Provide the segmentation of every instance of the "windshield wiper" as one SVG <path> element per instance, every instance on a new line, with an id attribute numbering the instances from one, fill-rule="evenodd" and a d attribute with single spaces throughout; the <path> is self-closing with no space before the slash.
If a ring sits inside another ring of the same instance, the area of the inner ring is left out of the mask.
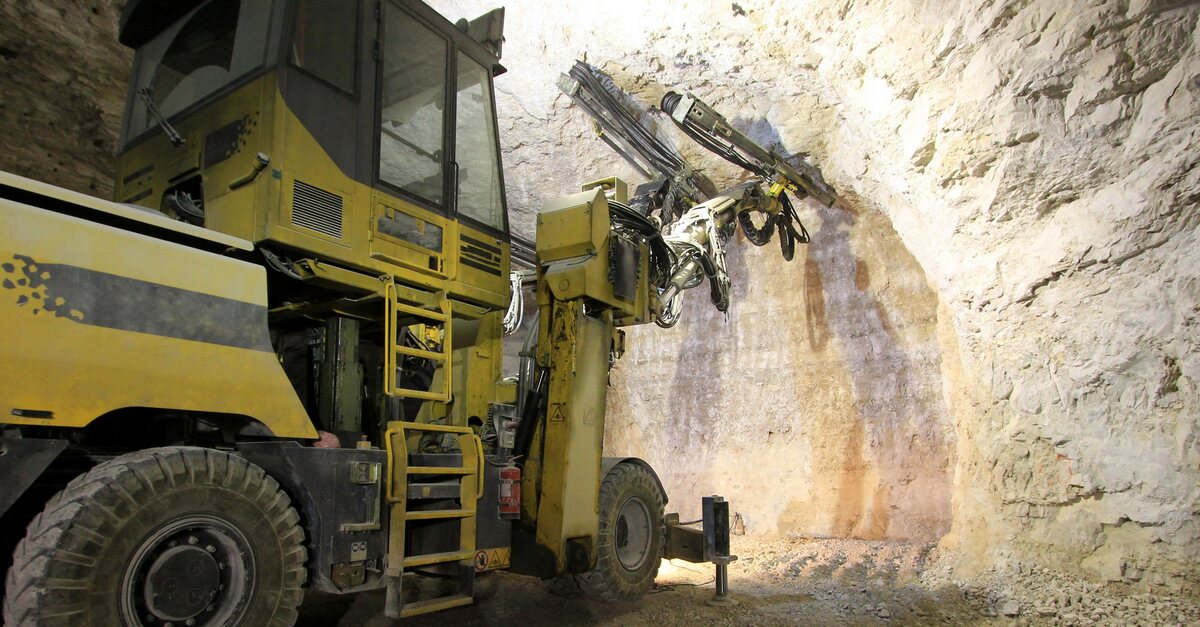
<path id="1" fill-rule="evenodd" d="M 150 88 L 144 87 L 137 90 L 138 95 L 141 97 L 148 111 L 155 119 L 166 135 L 171 144 L 177 147 L 181 147 L 186 144 L 186 140 L 170 125 L 154 103 L 152 97 Z"/>

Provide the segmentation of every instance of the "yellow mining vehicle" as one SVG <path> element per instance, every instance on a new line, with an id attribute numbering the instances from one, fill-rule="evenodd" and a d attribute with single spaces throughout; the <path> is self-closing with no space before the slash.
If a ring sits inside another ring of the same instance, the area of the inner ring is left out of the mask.
<path id="1" fill-rule="evenodd" d="M 137 50 L 116 169 L 115 202 L 103 201 L 0 172 L 0 477 L 0 512 L 13 558 L 5 580 L 4 614 L 7 625 L 141 626 L 290 625 L 305 588 L 345 594 L 385 587 L 387 615 L 400 618 L 470 603 L 475 576 L 498 568 L 541 577 L 555 590 L 609 600 L 636 599 L 651 587 L 662 555 L 727 563 L 727 503 L 706 499 L 702 531 L 664 515 L 665 493 L 653 470 L 640 459 L 602 457 L 608 370 L 623 349 L 623 326 L 677 320 L 681 291 L 708 278 L 718 307 L 727 301 L 722 248 L 737 219 L 758 244 L 777 229 L 786 249 L 799 238 L 786 194 L 823 192 L 772 153 L 744 154 L 760 177 L 725 193 L 704 195 L 681 161 L 652 166 L 666 176 L 629 194 L 623 181 L 605 179 L 542 208 L 534 246 L 509 235 L 492 84 L 500 73 L 503 10 L 454 25 L 416 0 L 129 0 L 122 18 L 120 41 Z M 663 105 L 683 128 L 729 148 L 744 140 L 698 99 L 671 94 Z M 576 68 L 563 87 L 637 153 L 663 149 L 605 114 L 596 75 Z M 519 377 L 504 379 L 504 335 L 518 325 L 522 283 L 534 288 L 538 312 L 517 357 Z"/>

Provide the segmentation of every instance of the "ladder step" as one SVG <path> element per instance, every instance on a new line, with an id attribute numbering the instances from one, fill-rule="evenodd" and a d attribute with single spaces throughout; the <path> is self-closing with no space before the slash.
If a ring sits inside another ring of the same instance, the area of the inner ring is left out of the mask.
<path id="1" fill-rule="evenodd" d="M 442 519 L 465 518 L 475 516 L 476 512 L 473 510 L 439 510 L 409 511 L 404 513 L 404 519 L 409 521 L 414 520 L 431 520 Z"/>
<path id="2" fill-rule="evenodd" d="M 408 305 L 403 303 L 395 302 L 395 308 L 397 312 L 405 313 L 419 317 L 444 323 L 448 318 L 446 313 Z"/>
<path id="3" fill-rule="evenodd" d="M 458 594 L 449 596 L 436 598 L 404 604 L 400 611 L 400 617 L 405 618 L 438 611 L 451 608 L 469 605 L 473 602 L 473 597 L 465 594 Z"/>
<path id="4" fill-rule="evenodd" d="M 436 392 L 396 387 L 392 395 L 403 398 L 412 398 L 422 400 L 447 401 L 448 397 L 445 392 Z"/>
<path id="5" fill-rule="evenodd" d="M 466 551 L 451 552 L 437 553 L 407 557 L 403 561 L 404 568 L 416 567 L 434 564 L 463 561 L 463 560 L 474 559 L 474 552 Z"/>
<path id="6" fill-rule="evenodd" d="M 408 500 L 435 499 L 458 499 L 461 495 L 461 483 L 409 483 L 406 493 Z"/>
<path id="7" fill-rule="evenodd" d="M 398 354 L 439 361 L 447 360 L 447 354 L 442 352 L 437 352 L 413 348 L 401 345 L 397 345 L 395 349 Z"/>
<path id="8" fill-rule="evenodd" d="M 467 427 L 430 423 L 400 422 L 399 426 L 407 431 L 438 432 L 470 435 L 474 432 L 471 428 Z"/>
<path id="9" fill-rule="evenodd" d="M 470 468 L 458 467 L 417 466 L 409 466 L 406 472 L 410 475 L 422 474 L 433 475 L 464 475 L 475 474 L 475 470 Z"/>

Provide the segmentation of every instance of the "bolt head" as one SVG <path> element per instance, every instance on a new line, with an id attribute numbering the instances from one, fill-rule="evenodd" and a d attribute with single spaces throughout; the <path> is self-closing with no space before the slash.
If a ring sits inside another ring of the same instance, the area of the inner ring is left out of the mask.
<path id="1" fill-rule="evenodd" d="M 214 546 L 210 545 L 206 545 L 205 550 L 210 553 L 214 553 L 216 552 L 216 548 Z"/>
<path id="2" fill-rule="evenodd" d="M 187 540 L 187 541 L 189 545 L 194 545 L 198 544 L 199 540 L 194 536 L 189 536 Z"/>

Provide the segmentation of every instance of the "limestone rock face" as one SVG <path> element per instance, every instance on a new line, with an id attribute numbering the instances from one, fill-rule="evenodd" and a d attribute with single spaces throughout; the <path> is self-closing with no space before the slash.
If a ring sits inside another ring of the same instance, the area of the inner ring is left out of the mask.
<path id="1" fill-rule="evenodd" d="M 692 292 L 676 329 L 631 328 L 627 352 L 612 374 L 607 452 L 642 456 L 660 472 L 676 510 L 693 517 L 703 494 L 729 497 L 750 533 L 939 540 L 943 565 L 964 576 L 1003 562 L 1025 562 L 1155 589 L 1200 590 L 1200 479 L 1198 315 L 1200 311 L 1199 168 L 1200 35 L 1195 4 L 1155 0 L 995 0 L 967 2 L 769 0 L 644 2 L 511 2 L 497 100 L 509 203 L 516 231 L 532 236 L 534 214 L 543 202 L 605 175 L 640 181 L 593 133 L 585 115 L 554 87 L 557 75 L 585 56 L 636 97 L 655 104 L 666 90 L 694 91 L 755 139 L 785 154 L 806 155 L 843 195 L 838 208 L 800 207 L 814 241 L 787 264 L 774 248 L 731 242 L 732 307 L 718 315 L 700 289 Z M 131 56 L 114 39 L 119 0 L 89 2 L 0 0 L 0 168 L 106 197 Z M 718 183 L 734 183 L 742 174 L 675 135 L 681 151 Z M 452 19 L 477 16 L 497 0 L 435 0 L 434 6 Z"/>
<path id="2" fill-rule="evenodd" d="M 519 3 L 508 7 L 505 63 L 511 72 L 497 81 L 510 204 L 527 217 L 545 199 L 612 172 L 637 180 L 591 133 L 586 117 L 552 87 L 555 77 L 582 56 L 609 72 L 619 86 L 652 103 L 668 88 L 694 91 L 754 138 L 787 154 L 807 154 L 843 195 L 849 210 L 806 208 L 814 238 L 805 259 L 784 265 L 772 249 L 733 245 L 734 300 L 727 319 L 714 313 L 697 289 L 678 329 L 635 329 L 612 381 L 609 449 L 644 455 L 663 475 L 677 507 L 691 512 L 698 495 L 716 491 L 730 498 L 752 532 L 908 537 L 943 537 L 943 554 L 966 574 L 995 561 L 1030 559 L 1103 579 L 1195 590 L 1200 586 L 1197 515 L 1200 475 L 1197 327 L 1200 263 L 1196 135 L 1200 73 L 1196 7 L 1170 2 L 1011 0 L 971 3 L 771 1 L 640 3 L 566 1 L 551 9 Z M 738 176 L 725 164 L 702 157 L 679 135 L 685 154 L 718 181 Z M 474 17 L 492 3 L 445 0 L 434 4 L 451 17 Z"/>
<path id="3" fill-rule="evenodd" d="M 3 131 L 0 169 L 111 200 L 113 160 L 132 60 L 131 52 L 115 40 L 122 0 L 40 0 L 36 2 L 0 0 L 0 127 Z"/>

